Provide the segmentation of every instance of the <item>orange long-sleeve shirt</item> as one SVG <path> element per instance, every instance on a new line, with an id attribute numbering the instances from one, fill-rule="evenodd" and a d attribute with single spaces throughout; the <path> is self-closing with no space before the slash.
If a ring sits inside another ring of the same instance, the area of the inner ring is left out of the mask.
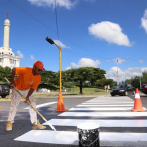
<path id="1" fill-rule="evenodd" d="M 41 76 L 39 75 L 35 75 L 35 77 L 32 73 L 32 69 L 34 68 L 24 67 L 16 67 L 15 70 L 15 74 L 18 75 L 18 76 L 15 81 L 16 87 L 17 89 L 22 90 L 27 90 L 31 88 L 36 89 L 37 89 L 38 86 L 41 80 Z"/>

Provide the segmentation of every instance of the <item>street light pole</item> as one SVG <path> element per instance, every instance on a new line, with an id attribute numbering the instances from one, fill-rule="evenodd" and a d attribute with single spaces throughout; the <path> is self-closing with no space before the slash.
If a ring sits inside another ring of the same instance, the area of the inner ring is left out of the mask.
<path id="1" fill-rule="evenodd" d="M 51 38 L 47 37 L 46 36 L 46 40 L 51 44 L 55 44 L 57 47 L 59 51 L 59 56 L 60 60 L 59 58 L 60 62 L 60 88 L 58 100 L 58 103 L 56 111 L 66 111 L 65 107 L 64 109 L 64 104 L 63 99 L 61 87 L 62 87 L 62 83 L 61 70 L 61 49 Z"/>

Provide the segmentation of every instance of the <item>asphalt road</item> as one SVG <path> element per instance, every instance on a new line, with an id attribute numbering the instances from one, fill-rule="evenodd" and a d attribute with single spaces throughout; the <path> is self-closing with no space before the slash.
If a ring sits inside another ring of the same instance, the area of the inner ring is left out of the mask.
<path id="1" fill-rule="evenodd" d="M 10 105 L 10 101 L 0 101 L 0 106 L 1 104 L 2 108 L 0 108 L 0 147 L 49 147 L 64 147 L 68 146 L 72 147 L 76 147 L 79 145 L 61 145 L 40 143 L 36 143 L 20 141 L 14 141 L 14 139 L 22 135 L 31 130 L 32 126 L 29 118 L 29 114 L 27 109 L 23 109 L 27 107 L 28 106 L 24 102 L 20 102 L 17 113 L 15 118 L 15 122 L 13 126 L 13 131 L 7 132 L 6 132 L 5 128 L 9 110 Z M 53 104 L 48 106 L 38 108 L 37 110 L 48 120 L 53 119 L 59 118 L 61 117 L 57 116 L 63 112 L 56 112 L 57 104 Z M 64 100 L 64 105 L 67 110 L 76 106 L 77 105 L 94 98 L 94 97 L 87 98 L 85 97 L 65 97 Z M 103 132 L 132 132 L 143 133 L 147 133 L 147 129 L 146 127 L 138 128 L 112 128 L 104 127 L 100 129 Z M 37 105 L 45 103 L 53 102 L 57 102 L 58 98 L 38 98 L 37 101 Z M 58 131 L 62 130 L 71 131 L 77 131 L 77 127 L 65 127 L 55 126 Z M 140 94 L 143 106 L 147 108 L 147 96 L 142 94 Z M 137 146 L 135 147 L 140 146 L 142 147 L 147 146 L 147 142 L 141 142 L 136 145 Z M 40 123 L 44 123 L 44 121 L 38 116 Z M 147 119 L 147 115 L 146 117 L 138 117 L 138 119 Z M 117 119 L 119 118 L 112 117 L 110 118 L 102 118 L 105 119 Z M 95 119 L 92 117 L 84 117 L 87 119 Z M 134 101 L 134 96 L 129 96 L 133 101 Z M 47 130 L 51 130 L 51 129 L 48 125 L 46 129 Z M 130 146 L 134 147 L 135 146 L 134 144 L 130 144 Z M 125 119 L 122 117 L 118 119 Z M 66 116 L 62 118 L 66 119 Z M 125 146 L 124 143 L 123 146 Z M 129 118 L 132 119 L 134 118 Z"/>

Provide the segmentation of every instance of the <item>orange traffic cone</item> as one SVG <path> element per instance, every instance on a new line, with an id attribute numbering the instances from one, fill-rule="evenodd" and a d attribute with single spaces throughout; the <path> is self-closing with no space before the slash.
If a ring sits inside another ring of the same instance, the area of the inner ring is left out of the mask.
<path id="1" fill-rule="evenodd" d="M 136 88 L 135 98 L 134 103 L 134 109 L 133 107 L 132 111 L 136 111 L 137 113 L 137 111 L 144 112 L 145 111 L 142 106 L 142 104 L 138 90 L 138 88 Z"/>
<path id="2" fill-rule="evenodd" d="M 57 107 L 56 111 L 66 111 L 66 109 L 64 107 L 64 103 L 63 98 L 60 90 L 59 94 Z"/>
<path id="3" fill-rule="evenodd" d="M 0 104 L 0 109 L 2 107 Z"/>

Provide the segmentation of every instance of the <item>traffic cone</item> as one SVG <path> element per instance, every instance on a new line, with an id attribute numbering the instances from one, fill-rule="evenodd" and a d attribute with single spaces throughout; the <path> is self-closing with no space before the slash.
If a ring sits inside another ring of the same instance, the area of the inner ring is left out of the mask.
<path id="1" fill-rule="evenodd" d="M 0 109 L 2 107 L 0 104 Z"/>
<path id="2" fill-rule="evenodd" d="M 57 107 L 56 111 L 66 111 L 66 109 L 64 107 L 64 103 L 63 98 L 60 90 L 59 94 Z"/>
<path id="3" fill-rule="evenodd" d="M 145 111 L 142 106 L 142 104 L 138 90 L 138 88 L 136 88 L 135 98 L 134 103 L 134 109 L 133 107 L 132 111 L 138 112 L 136 111 L 143 112 Z"/>

